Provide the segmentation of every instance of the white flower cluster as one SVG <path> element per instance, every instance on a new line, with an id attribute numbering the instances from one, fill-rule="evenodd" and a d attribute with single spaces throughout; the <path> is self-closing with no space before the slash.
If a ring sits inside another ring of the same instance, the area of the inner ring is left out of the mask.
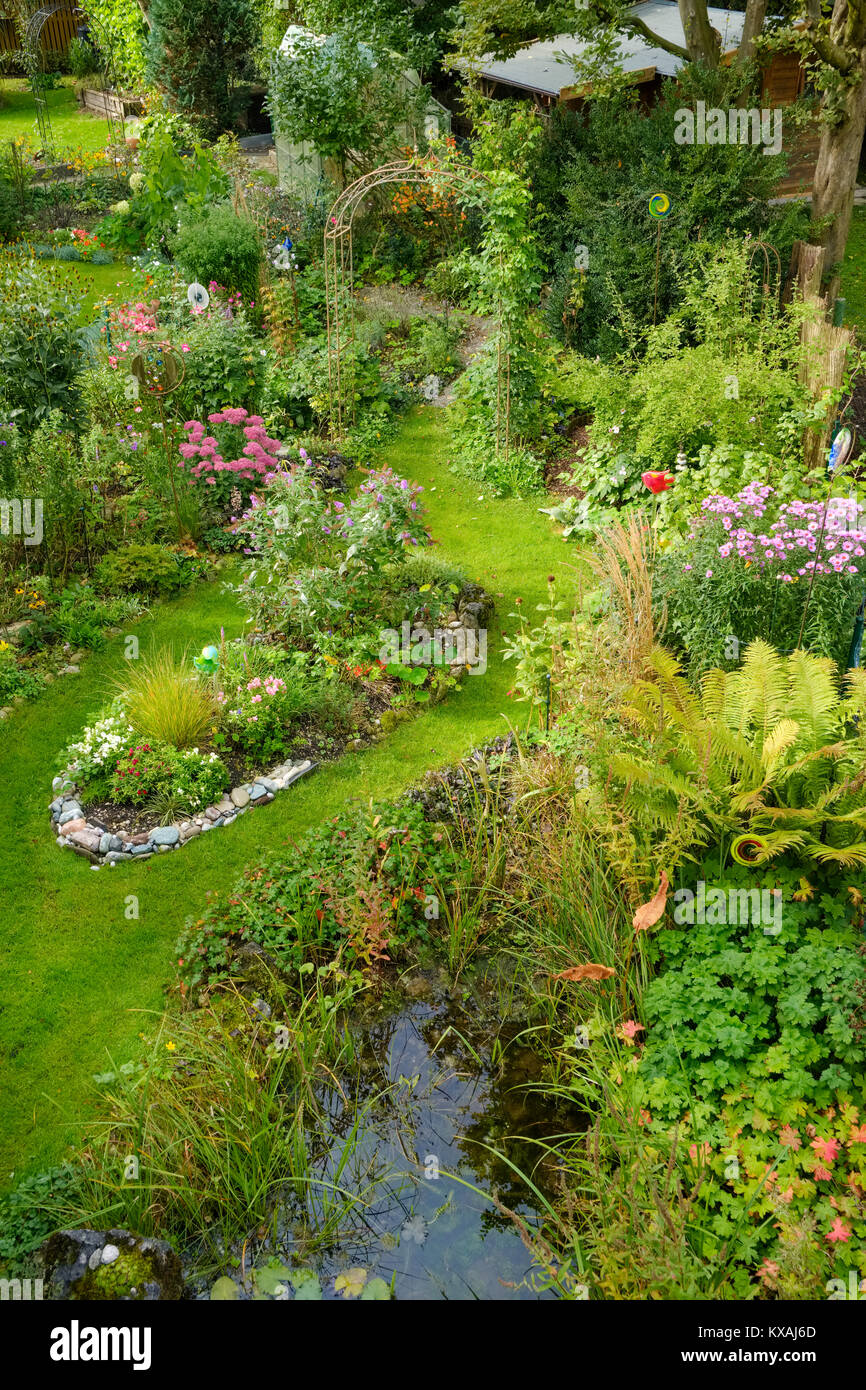
<path id="1" fill-rule="evenodd" d="M 109 712 L 92 725 L 85 728 L 80 741 L 68 745 L 64 755 L 66 775 L 73 779 L 77 776 L 91 776 L 115 760 L 134 735 L 123 708 L 114 704 Z"/>

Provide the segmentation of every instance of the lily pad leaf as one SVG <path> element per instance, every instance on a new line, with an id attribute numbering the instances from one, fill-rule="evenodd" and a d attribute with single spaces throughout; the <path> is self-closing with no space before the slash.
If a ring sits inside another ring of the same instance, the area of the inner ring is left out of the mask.
<path id="1" fill-rule="evenodd" d="M 361 1293 L 367 1280 L 367 1273 L 366 1269 L 355 1267 L 338 1274 L 335 1280 L 335 1291 L 342 1294 L 344 1298 L 356 1297 Z"/>
<path id="2" fill-rule="evenodd" d="M 302 1301 L 320 1301 L 323 1295 L 320 1282 L 314 1271 L 303 1269 L 294 1272 L 289 1278 L 295 1292 L 295 1299 Z"/>
<path id="3" fill-rule="evenodd" d="M 210 1297 L 211 1301 L 230 1301 L 237 1300 L 239 1292 L 238 1287 L 234 1280 L 227 1276 L 224 1276 L 217 1279 L 211 1290 Z"/>
<path id="4" fill-rule="evenodd" d="M 272 1258 L 263 1267 L 253 1270 L 253 1276 L 257 1291 L 268 1296 L 274 1296 L 279 1287 L 289 1276 L 291 1272 L 289 1268 Z"/>
<path id="5" fill-rule="evenodd" d="M 392 1296 L 390 1286 L 384 1279 L 377 1277 L 373 1277 L 365 1286 L 360 1296 L 361 1301 L 390 1301 Z"/>

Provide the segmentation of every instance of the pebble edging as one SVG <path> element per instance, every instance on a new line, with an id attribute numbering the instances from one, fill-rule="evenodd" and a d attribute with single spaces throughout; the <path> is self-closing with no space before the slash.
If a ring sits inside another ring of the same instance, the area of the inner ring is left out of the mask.
<path id="1" fill-rule="evenodd" d="M 201 834 L 232 823 L 240 815 L 271 802 L 276 795 L 318 765 L 309 759 L 298 762 L 285 762 L 272 769 L 270 773 L 233 788 L 216 803 L 188 820 L 133 834 L 124 831 L 113 833 L 100 823 L 87 821 L 79 801 L 75 786 L 68 776 L 55 776 L 52 786 L 55 796 L 50 808 L 52 825 L 59 848 L 70 848 L 77 854 L 88 859 L 94 868 L 113 867 L 118 862 L 149 858 L 156 854 L 178 849 Z"/>

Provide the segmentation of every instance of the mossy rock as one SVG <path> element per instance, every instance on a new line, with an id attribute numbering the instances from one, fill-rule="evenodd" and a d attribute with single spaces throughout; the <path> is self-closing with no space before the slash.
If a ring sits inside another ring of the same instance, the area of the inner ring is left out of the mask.
<path id="1" fill-rule="evenodd" d="M 62 1231 L 49 1238 L 40 1249 L 39 1256 L 53 1299 L 79 1301 L 176 1301 L 183 1297 L 182 1267 L 179 1257 L 167 1242 L 135 1236 L 127 1230 L 115 1229 L 105 1232 L 82 1229 Z M 112 1247 L 118 1253 L 106 1262 L 104 1255 Z"/>

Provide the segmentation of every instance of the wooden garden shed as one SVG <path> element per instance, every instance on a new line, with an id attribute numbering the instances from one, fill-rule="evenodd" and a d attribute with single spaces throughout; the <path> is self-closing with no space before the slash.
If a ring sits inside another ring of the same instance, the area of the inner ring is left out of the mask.
<path id="1" fill-rule="evenodd" d="M 544 112 L 559 104 L 577 110 L 592 98 L 592 86 L 582 78 L 571 59 L 578 59 L 587 46 L 574 35 L 564 34 L 528 45 L 507 59 L 482 58 L 474 70 L 488 96 L 518 94 L 533 101 Z M 623 36 L 620 51 L 620 67 L 638 91 L 642 103 L 647 109 L 658 100 L 664 79 L 675 78 L 685 61 L 641 36 Z M 783 107 L 794 101 L 805 89 L 805 73 L 797 53 L 776 53 L 762 73 L 761 107 L 771 109 Z M 789 157 L 789 171 L 778 187 L 780 194 L 793 194 L 810 188 L 820 139 L 817 130 L 798 132 L 794 145 L 785 149 Z M 653 32 L 682 46 L 685 42 L 678 5 L 661 0 L 649 0 L 633 9 Z M 723 62 L 731 62 L 741 41 L 745 13 L 709 6 L 709 20 L 720 36 Z"/>

